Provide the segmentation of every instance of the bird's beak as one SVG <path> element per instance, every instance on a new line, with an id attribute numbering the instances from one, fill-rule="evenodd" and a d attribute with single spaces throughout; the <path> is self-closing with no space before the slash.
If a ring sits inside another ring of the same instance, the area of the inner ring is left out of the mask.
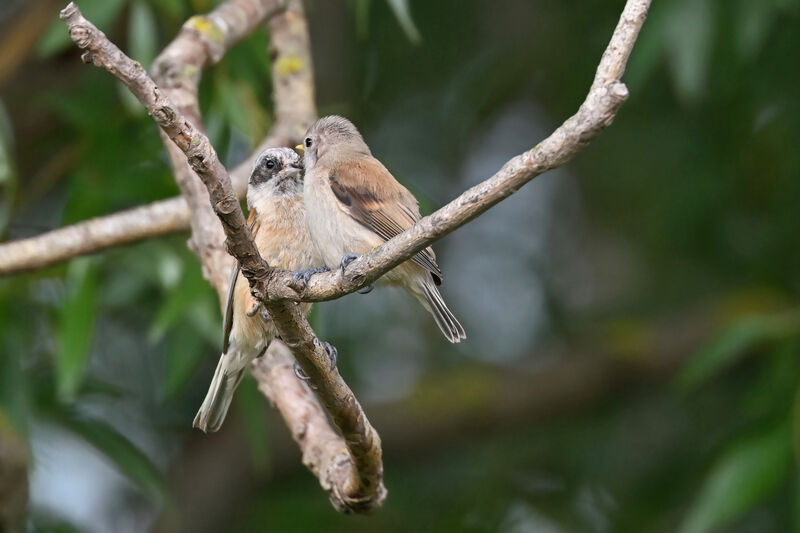
<path id="1" fill-rule="evenodd" d="M 298 144 L 294 149 L 302 154 L 304 154 L 305 150 L 305 148 L 303 144 Z"/>

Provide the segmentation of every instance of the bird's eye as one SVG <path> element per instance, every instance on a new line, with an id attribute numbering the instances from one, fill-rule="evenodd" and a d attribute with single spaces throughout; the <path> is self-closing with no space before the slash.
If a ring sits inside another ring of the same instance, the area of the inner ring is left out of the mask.
<path id="1" fill-rule="evenodd" d="M 266 167 L 269 169 L 274 169 L 276 165 L 275 161 L 271 159 L 270 159 L 266 161 Z"/>
<path id="2" fill-rule="evenodd" d="M 309 148 L 312 146 L 312 139 L 309 137 L 308 136 L 305 140 L 305 145 L 308 149 Z"/>

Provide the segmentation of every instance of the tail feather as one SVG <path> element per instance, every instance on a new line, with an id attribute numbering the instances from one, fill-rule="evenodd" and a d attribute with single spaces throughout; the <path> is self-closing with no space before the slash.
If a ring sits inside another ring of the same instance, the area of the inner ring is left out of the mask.
<path id="1" fill-rule="evenodd" d="M 420 301 L 433 316 L 437 325 L 447 339 L 452 343 L 458 343 L 467 337 L 463 327 L 447 306 L 437 288 L 428 280 L 420 281 L 421 293 L 416 293 L 417 297 Z"/>
<path id="2" fill-rule="evenodd" d="M 215 432 L 219 430 L 224 421 L 236 390 L 244 374 L 244 368 L 230 368 L 233 358 L 228 354 L 223 354 L 218 365 L 206 396 L 193 422 L 193 427 L 199 428 L 204 432 Z"/>

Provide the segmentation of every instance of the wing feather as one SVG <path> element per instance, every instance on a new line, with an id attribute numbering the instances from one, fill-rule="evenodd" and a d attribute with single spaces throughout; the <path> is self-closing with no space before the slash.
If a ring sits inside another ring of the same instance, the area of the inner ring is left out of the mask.
<path id="1" fill-rule="evenodd" d="M 374 232 L 386 242 L 412 226 L 421 218 L 416 198 L 404 187 L 395 180 L 389 172 L 376 158 L 364 157 L 357 164 L 341 165 L 331 171 L 329 180 L 332 191 L 350 217 Z M 436 284 L 440 285 L 443 277 L 432 249 L 428 247 L 415 255 L 412 260 L 430 272 Z"/>
<path id="2" fill-rule="evenodd" d="M 230 340 L 230 334 L 232 329 L 234 312 L 233 311 L 234 290 L 238 279 L 238 275 L 240 271 L 240 267 L 238 261 L 236 261 L 232 269 L 231 278 L 226 299 L 226 304 L 224 320 L 223 345 L 222 353 L 224 354 L 228 352 Z M 256 209 L 251 209 L 248 217 L 247 224 L 252 234 L 257 233 L 256 222 Z"/>

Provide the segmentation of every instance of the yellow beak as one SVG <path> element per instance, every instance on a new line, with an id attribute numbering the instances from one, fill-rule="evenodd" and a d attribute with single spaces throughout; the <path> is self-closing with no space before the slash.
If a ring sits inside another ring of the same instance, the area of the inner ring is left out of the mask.
<path id="1" fill-rule="evenodd" d="M 298 144 L 294 149 L 301 153 L 304 153 L 305 149 L 304 145 L 302 144 Z"/>

